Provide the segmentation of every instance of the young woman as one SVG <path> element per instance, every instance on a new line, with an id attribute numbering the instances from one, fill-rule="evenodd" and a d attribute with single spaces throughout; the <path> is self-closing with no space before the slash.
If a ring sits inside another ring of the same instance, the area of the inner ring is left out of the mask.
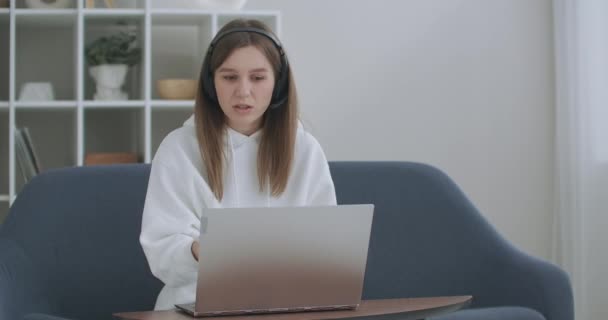
<path id="1" fill-rule="evenodd" d="M 194 114 L 179 128 L 170 133 L 162 142 L 153 160 L 144 209 L 140 241 L 153 274 L 165 284 L 156 302 L 155 310 L 174 308 L 174 304 L 189 303 L 195 300 L 200 219 L 205 213 L 205 208 L 236 207 L 336 205 L 335 190 L 325 155 L 316 139 L 303 129 L 299 121 L 296 88 L 286 55 L 279 41 L 269 28 L 259 21 L 238 19 L 229 23 L 220 30 L 210 45 L 201 70 Z"/>

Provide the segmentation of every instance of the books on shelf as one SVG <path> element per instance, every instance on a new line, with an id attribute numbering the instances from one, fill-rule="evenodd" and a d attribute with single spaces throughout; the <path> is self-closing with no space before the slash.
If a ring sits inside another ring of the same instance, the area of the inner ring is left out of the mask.
<path id="1" fill-rule="evenodd" d="M 15 150 L 20 169 L 25 182 L 27 182 L 41 171 L 38 158 L 29 131 L 27 127 L 15 128 Z"/>

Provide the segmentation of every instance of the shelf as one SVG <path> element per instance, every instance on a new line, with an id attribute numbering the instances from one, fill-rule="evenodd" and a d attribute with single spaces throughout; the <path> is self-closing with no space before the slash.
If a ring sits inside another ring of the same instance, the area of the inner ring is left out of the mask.
<path id="1" fill-rule="evenodd" d="M 84 113 L 84 156 L 89 153 L 106 152 L 136 152 L 142 159 L 144 154 L 144 138 L 143 134 L 145 114 L 143 108 L 135 109 L 109 109 L 87 109 Z"/>
<path id="2" fill-rule="evenodd" d="M 5 139 L 0 139 L 0 194 L 4 195 L 5 193 L 8 197 L 9 191 L 9 143 L 8 139 L 9 125 L 9 114 L 8 109 L 2 109 L 0 112 L 0 132 L 2 132 Z"/>
<path id="3" fill-rule="evenodd" d="M 145 15 L 123 15 L 119 16 L 102 13 L 105 12 L 116 11 L 113 9 L 94 9 L 100 15 L 95 15 L 85 16 L 84 23 L 84 43 L 83 54 L 85 54 L 87 45 L 100 38 L 117 34 L 121 32 L 135 33 L 137 38 L 135 46 L 142 49 L 142 55 L 140 60 L 136 65 L 129 67 L 122 90 L 127 93 L 129 100 L 140 100 L 144 98 L 144 58 L 143 51 L 145 47 L 144 42 L 144 38 L 145 32 L 144 28 L 145 24 Z M 83 59 L 84 64 L 83 68 L 84 94 L 85 100 L 93 100 L 96 91 L 95 82 L 90 73 L 86 55 Z"/>
<path id="4" fill-rule="evenodd" d="M 158 109 L 156 108 L 152 110 L 151 119 L 151 156 L 153 157 L 162 141 L 166 136 L 168 134 L 175 129 L 183 126 L 183 124 L 193 113 L 193 109 L 186 109 L 182 108 L 178 109 L 166 108 Z"/>
<path id="5" fill-rule="evenodd" d="M 280 13 L 280 11 L 274 10 L 245 10 L 247 11 L 240 10 L 236 11 L 224 10 L 214 10 L 195 8 L 151 8 L 149 12 L 153 15 L 182 15 L 186 16 L 195 15 L 216 15 L 252 17 L 264 17 L 262 18 L 270 17 L 274 17 Z"/>
<path id="6" fill-rule="evenodd" d="M 136 152 L 142 161 L 150 161 L 161 142 L 168 133 L 181 126 L 194 112 L 195 100 L 167 100 L 160 98 L 156 86 L 157 80 L 171 78 L 198 79 L 202 61 L 214 33 L 229 20 L 239 17 L 261 19 L 276 31 L 282 21 L 278 11 L 214 11 L 198 9 L 195 1 L 182 1 L 196 9 L 159 9 L 153 5 L 174 6 L 171 1 L 122 0 L 114 1 L 114 8 L 105 8 L 104 0 L 95 0 L 96 8 L 85 8 L 86 0 L 73 0 L 71 9 L 26 9 L 25 1 L 16 0 L 16 10 L 0 9 L 0 220 L 23 187 L 24 181 L 16 152 L 10 145 L 9 128 L 28 126 L 43 171 L 54 168 L 82 165 L 87 154 L 102 152 Z M 84 55 L 87 45 L 100 37 L 115 34 L 122 31 L 133 32 L 137 35 L 137 46 L 143 50 L 141 60 L 128 70 L 122 90 L 129 96 L 120 101 L 95 100 L 96 85 L 89 73 L 88 61 Z M 54 98 L 47 101 L 21 100 L 21 91 L 25 83 L 46 82 L 53 86 Z"/>
<path id="7" fill-rule="evenodd" d="M 76 63 L 56 63 L 60 61 L 72 62 L 76 60 L 76 42 L 75 35 L 77 31 L 76 16 L 70 18 L 73 23 L 58 23 L 46 25 L 38 24 L 28 24 L 24 27 L 19 25 L 23 17 L 16 17 L 17 26 L 15 32 L 16 37 L 15 42 L 15 99 L 20 101 L 21 91 L 24 85 L 29 82 L 49 82 L 53 86 L 54 100 L 76 100 Z M 64 15 L 53 16 L 53 19 L 63 19 Z M 29 16 L 28 19 L 36 19 L 40 16 Z M 40 58 L 41 52 L 45 57 Z"/>
<path id="8" fill-rule="evenodd" d="M 30 8 L 27 4 L 25 0 L 10 0 L 10 2 L 15 2 L 15 8 L 17 8 L 17 10 L 26 11 L 60 11 L 73 9 L 76 10 L 77 2 L 78 0 L 72 0 L 68 3 L 66 8 L 55 8 L 51 7 L 43 8 Z M 47 2 L 45 1 L 40 1 L 43 2 Z"/>
<path id="9" fill-rule="evenodd" d="M 201 15 L 200 12 L 181 16 L 171 11 L 153 14 L 151 18 L 151 63 L 152 67 L 150 85 L 152 99 L 160 99 L 156 84 L 158 80 L 171 78 L 186 79 L 198 79 L 202 62 L 208 46 L 212 39 L 213 25 L 213 17 L 209 15 Z M 180 48 L 179 52 L 174 48 Z"/>
<path id="10" fill-rule="evenodd" d="M 15 13 L 17 28 L 22 27 L 35 27 L 37 28 L 50 26 L 55 27 L 75 26 L 77 20 L 78 14 L 76 9 L 61 9 L 51 10 L 29 9 L 15 9 Z"/>
<path id="11" fill-rule="evenodd" d="M 209 11 L 193 10 L 177 9 L 179 10 L 167 10 L 157 11 L 153 10 L 151 14 L 152 22 L 153 24 L 164 25 L 172 25 L 176 26 L 183 25 L 188 25 L 192 26 L 199 25 L 201 26 L 206 25 L 210 26 L 213 14 Z"/>
<path id="12" fill-rule="evenodd" d="M 10 20 L 8 14 L 0 14 L 0 108 L 9 100 L 9 96 L 10 54 Z M 6 16 L 6 19 L 3 18 Z"/>
<path id="13" fill-rule="evenodd" d="M 42 109 L 40 110 L 49 109 L 74 109 L 77 107 L 77 103 L 75 101 L 67 100 L 59 101 L 56 100 L 52 101 L 15 101 L 15 109 Z"/>
<path id="14" fill-rule="evenodd" d="M 98 17 L 102 18 L 115 17 L 119 18 L 122 17 L 130 17 L 139 18 L 143 19 L 145 15 L 145 9 L 83 9 L 83 15 L 87 18 L 94 18 Z"/>
<path id="15" fill-rule="evenodd" d="M 17 109 L 15 116 L 15 126 L 19 128 L 28 127 L 31 137 L 31 141 L 39 160 L 41 172 L 53 168 L 57 168 L 75 166 L 77 157 L 76 136 L 76 107 L 71 110 L 57 109 L 48 109 L 44 110 L 34 109 Z M 24 181 L 21 171 L 19 161 L 17 161 L 15 167 L 16 190 L 20 191 L 24 185 Z"/>
<path id="16" fill-rule="evenodd" d="M 18 16 L 45 16 L 45 15 L 49 16 L 72 15 L 77 15 L 78 10 L 74 8 L 60 9 L 38 9 L 20 8 L 16 8 L 14 13 Z"/>
<path id="17" fill-rule="evenodd" d="M 116 108 L 144 108 L 145 104 L 143 100 L 130 100 L 126 101 L 87 101 L 83 102 L 83 107 L 87 109 L 91 109 Z"/>
<path id="18" fill-rule="evenodd" d="M 193 110 L 195 104 L 195 100 L 152 100 L 151 103 L 151 107 L 156 110 L 173 109 L 188 109 Z"/>
<path id="19" fill-rule="evenodd" d="M 83 2 L 82 6 L 84 11 L 99 11 L 118 12 L 136 10 L 143 10 L 145 6 L 146 1 L 155 1 L 153 0 L 120 0 L 114 1 L 113 5 L 114 6 L 110 8 L 106 7 L 105 1 L 99 0 L 94 0 L 94 6 L 91 8 L 87 7 L 87 0 L 78 0 Z"/>
<path id="20" fill-rule="evenodd" d="M 102 10 L 101 9 L 84 13 L 84 21 L 87 28 L 94 27 L 102 27 L 106 28 L 115 24 L 119 28 L 125 25 L 138 25 L 143 23 L 145 18 L 145 12 L 142 10 L 130 10 L 120 11 L 116 15 L 114 10 Z"/>

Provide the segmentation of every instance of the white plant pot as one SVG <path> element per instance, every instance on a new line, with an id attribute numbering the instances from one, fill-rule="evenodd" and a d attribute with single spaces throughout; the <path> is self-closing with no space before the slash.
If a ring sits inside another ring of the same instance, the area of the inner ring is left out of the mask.
<path id="1" fill-rule="evenodd" d="M 124 83 L 127 71 L 128 71 L 128 65 L 124 64 L 106 64 L 104 65 L 94 66 L 89 68 L 89 74 L 95 79 L 97 92 L 94 95 L 94 100 L 128 100 L 128 95 L 120 89 Z"/>

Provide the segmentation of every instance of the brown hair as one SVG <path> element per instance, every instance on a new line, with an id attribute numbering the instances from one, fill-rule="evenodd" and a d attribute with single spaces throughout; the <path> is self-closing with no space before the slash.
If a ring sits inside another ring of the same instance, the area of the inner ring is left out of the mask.
<path id="1" fill-rule="evenodd" d="M 288 81 L 288 97 L 283 104 L 274 109 L 268 108 L 262 117 L 262 130 L 257 159 L 257 168 L 260 191 L 264 191 L 268 182 L 272 196 L 278 196 L 285 191 L 293 161 L 298 117 L 298 107 L 296 90 L 291 70 L 284 70 L 289 72 Z M 195 115 L 196 131 L 200 152 L 207 174 L 209 186 L 218 200 L 222 201 L 223 195 L 223 175 L 225 156 L 223 145 L 227 126 L 225 116 L 218 103 L 209 100 L 203 92 L 203 81 L 206 77 L 201 69 L 195 106 Z M 275 79 L 278 79 L 278 73 L 281 67 L 280 53 L 272 41 L 264 36 L 250 32 L 236 32 L 226 36 L 217 42 L 212 55 L 204 60 L 202 65 L 209 65 L 212 73 L 226 60 L 235 49 L 251 46 L 258 48 L 266 57 L 272 66 L 274 71 Z M 235 19 L 219 30 L 218 34 L 234 28 L 249 27 L 257 28 L 272 33 L 266 25 L 257 20 Z"/>

